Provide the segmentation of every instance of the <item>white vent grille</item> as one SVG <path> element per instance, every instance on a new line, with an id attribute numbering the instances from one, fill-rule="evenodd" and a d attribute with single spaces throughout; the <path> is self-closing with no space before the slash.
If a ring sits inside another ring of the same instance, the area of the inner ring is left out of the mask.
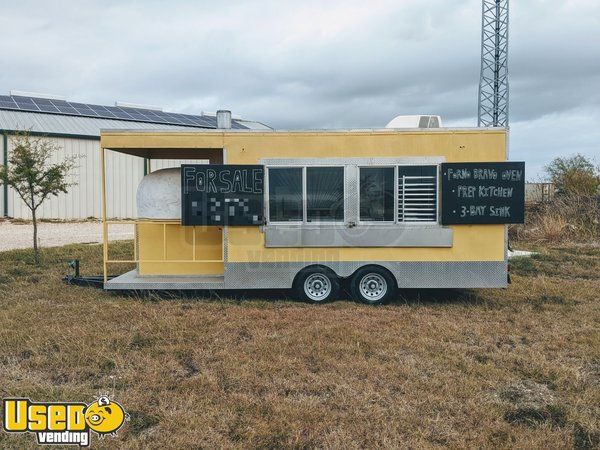
<path id="1" fill-rule="evenodd" d="M 400 174 L 398 178 L 398 222 L 437 222 L 437 176 L 433 175 L 429 176 L 409 176 Z"/>

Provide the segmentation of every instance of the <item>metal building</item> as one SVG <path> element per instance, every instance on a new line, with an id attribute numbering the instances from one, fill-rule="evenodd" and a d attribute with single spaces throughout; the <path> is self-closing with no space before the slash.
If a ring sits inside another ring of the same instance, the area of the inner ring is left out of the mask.
<path id="1" fill-rule="evenodd" d="M 99 168 L 100 160 L 100 129 L 175 131 L 217 129 L 217 114 L 204 113 L 200 115 L 193 115 L 164 112 L 159 108 L 131 104 L 117 103 L 113 106 L 106 106 L 69 102 L 59 97 L 11 91 L 10 95 L 0 97 L 0 164 L 7 164 L 12 147 L 12 137 L 19 131 L 28 130 L 32 135 L 45 136 L 60 148 L 55 157 L 57 161 L 69 156 L 77 156 L 77 168 L 69 175 L 75 184 L 68 193 L 47 199 L 38 211 L 38 217 L 45 219 L 75 220 L 101 217 Z M 110 160 L 107 169 L 107 188 L 118 201 L 111 204 L 107 216 L 114 218 L 136 218 L 135 196 L 138 184 L 147 171 L 180 165 L 182 160 L 164 160 L 148 162 L 128 155 L 120 154 Z M 26 219 L 30 217 L 30 212 L 14 190 L 0 184 L 0 216 Z M 245 120 L 234 116 L 230 123 L 232 129 L 271 129 L 259 122 Z"/>

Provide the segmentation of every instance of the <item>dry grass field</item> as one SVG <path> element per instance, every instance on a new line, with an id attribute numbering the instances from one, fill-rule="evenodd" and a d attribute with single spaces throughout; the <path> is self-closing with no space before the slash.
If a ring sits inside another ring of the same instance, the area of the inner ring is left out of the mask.
<path id="1" fill-rule="evenodd" d="M 538 256 L 513 262 L 513 284 L 506 290 L 448 291 L 403 291 L 397 301 L 384 307 L 370 307 L 343 300 L 318 307 L 297 302 L 280 292 L 200 294 L 193 297 L 119 296 L 91 288 L 68 286 L 60 282 L 68 259 L 80 258 L 85 275 L 100 272 L 101 250 L 98 245 L 75 245 L 43 251 L 44 267 L 32 266 L 30 251 L 0 252 L 0 396 L 24 396 L 39 401 L 90 401 L 100 392 L 110 391 L 132 416 L 116 438 L 92 439 L 94 448 L 294 448 L 435 447 L 599 448 L 600 439 L 600 247 L 538 248 Z M 0 448 L 34 447 L 34 437 L 1 433 Z M 112 248 L 117 253 L 127 251 L 127 242 Z"/>

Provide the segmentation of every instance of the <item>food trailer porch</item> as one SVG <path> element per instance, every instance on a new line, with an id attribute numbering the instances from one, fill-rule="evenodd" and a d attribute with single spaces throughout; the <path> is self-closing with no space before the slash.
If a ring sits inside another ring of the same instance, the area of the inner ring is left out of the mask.
<path id="1" fill-rule="evenodd" d="M 144 158 L 148 162 L 147 166 L 151 169 L 151 161 L 159 159 L 204 160 L 211 164 L 222 164 L 224 160 L 224 148 L 130 148 L 107 148 L 101 147 L 103 245 L 104 249 L 103 278 L 107 288 L 121 285 L 125 277 L 130 285 L 133 278 L 149 282 L 152 278 L 146 279 L 141 277 L 163 276 L 162 283 L 168 274 L 199 277 L 198 283 L 208 283 L 212 286 L 223 282 L 224 266 L 224 229 L 220 227 L 182 227 L 179 220 L 170 219 L 122 221 L 109 220 L 107 216 L 106 174 L 107 158 L 111 151 Z M 115 259 L 109 254 L 110 225 L 129 223 L 134 227 L 134 237 L 133 254 L 131 259 Z M 136 269 L 108 280 L 109 267 L 125 264 L 136 264 Z M 195 289 L 208 288 L 203 286 Z"/>

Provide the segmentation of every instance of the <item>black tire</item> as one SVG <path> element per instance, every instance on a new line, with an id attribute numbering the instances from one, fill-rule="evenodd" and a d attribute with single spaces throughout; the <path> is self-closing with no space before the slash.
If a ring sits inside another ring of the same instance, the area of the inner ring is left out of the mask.
<path id="1" fill-rule="evenodd" d="M 301 300 L 312 303 L 325 303 L 337 297 L 340 290 L 340 286 L 339 279 L 333 271 L 324 267 L 309 267 L 301 271 L 295 279 L 293 288 L 296 296 Z"/>
<path id="2" fill-rule="evenodd" d="M 383 268 L 378 266 L 366 266 L 356 271 L 351 278 L 350 287 L 351 294 L 354 299 L 363 303 L 373 305 L 385 303 L 395 298 L 397 294 L 397 282 L 394 276 L 390 272 Z"/>

